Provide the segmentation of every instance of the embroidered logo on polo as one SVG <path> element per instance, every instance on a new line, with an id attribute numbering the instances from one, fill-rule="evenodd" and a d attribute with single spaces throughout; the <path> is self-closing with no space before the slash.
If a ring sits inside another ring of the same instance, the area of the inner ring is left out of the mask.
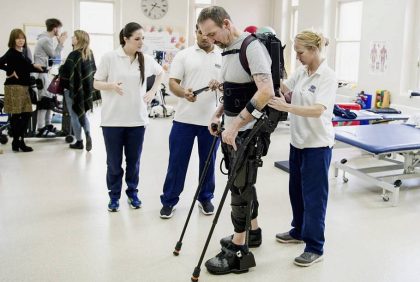
<path id="1" fill-rule="evenodd" d="M 216 68 L 221 69 L 221 65 L 219 64 L 215 64 L 215 66 Z"/>
<path id="2" fill-rule="evenodd" d="M 310 92 L 315 93 L 316 87 L 315 85 L 311 85 L 308 90 Z"/>

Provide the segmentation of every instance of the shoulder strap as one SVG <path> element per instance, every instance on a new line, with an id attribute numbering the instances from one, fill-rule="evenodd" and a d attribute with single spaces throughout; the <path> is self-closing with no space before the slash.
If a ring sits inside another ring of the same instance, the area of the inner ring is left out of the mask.
<path id="1" fill-rule="evenodd" d="M 245 38 L 241 45 L 240 52 L 239 56 L 240 62 L 245 71 L 250 75 L 251 75 L 251 71 L 250 70 L 248 61 L 246 55 L 246 50 L 250 43 L 257 39 L 256 35 L 255 34 L 251 34 Z"/>
<path id="2" fill-rule="evenodd" d="M 240 53 L 240 49 L 233 49 L 231 50 L 222 52 L 221 55 L 223 56 L 233 54 Z"/>
<path id="3" fill-rule="evenodd" d="M 228 51 L 222 52 L 222 56 L 239 53 L 239 56 L 240 62 L 245 71 L 250 75 L 252 75 L 251 74 L 248 62 L 246 55 L 246 50 L 249 44 L 255 40 L 257 40 L 257 38 L 255 34 L 251 34 L 247 36 L 242 43 L 240 49 L 233 49 Z"/>

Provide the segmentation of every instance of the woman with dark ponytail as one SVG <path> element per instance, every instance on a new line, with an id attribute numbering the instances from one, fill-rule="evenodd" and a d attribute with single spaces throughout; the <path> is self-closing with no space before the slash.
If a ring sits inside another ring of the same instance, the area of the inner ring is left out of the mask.
<path id="1" fill-rule="evenodd" d="M 119 210 L 119 201 L 121 193 L 124 171 L 122 167 L 122 154 L 124 150 L 126 161 L 125 179 L 127 186 L 126 192 L 130 206 L 135 209 L 140 208 L 142 203 L 137 195 L 138 190 L 140 159 L 144 137 L 145 129 L 149 122 L 146 104 L 152 100 L 161 83 L 163 75 L 163 69 L 152 57 L 141 52 L 144 32 L 142 27 L 138 23 L 130 22 L 122 29 L 119 35 L 121 47 L 104 55 L 95 75 L 94 88 L 102 91 L 102 100 L 101 121 L 107 156 L 107 173 L 106 178 L 110 201 L 108 205 L 108 211 L 115 212 Z M 146 92 L 146 77 L 156 75 L 155 82 L 150 90 Z"/>

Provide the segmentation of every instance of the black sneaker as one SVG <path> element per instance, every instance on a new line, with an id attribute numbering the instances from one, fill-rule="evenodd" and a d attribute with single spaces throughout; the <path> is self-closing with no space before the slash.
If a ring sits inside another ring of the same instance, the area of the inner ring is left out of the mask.
<path id="1" fill-rule="evenodd" d="M 295 238 L 291 236 L 289 232 L 283 232 L 285 233 L 280 233 L 276 234 L 276 240 L 281 243 L 286 243 L 284 244 L 292 243 L 297 244 L 304 243 L 304 241 L 296 239 Z"/>
<path id="2" fill-rule="evenodd" d="M 55 133 L 57 132 L 57 128 L 55 127 L 51 124 L 49 125 L 47 125 L 46 128 L 48 131 Z"/>
<path id="3" fill-rule="evenodd" d="M 230 243 L 222 247 L 222 251 L 214 257 L 206 261 L 205 265 L 209 273 L 218 275 L 232 273 L 242 273 L 247 272 L 250 268 L 255 266 L 255 260 L 253 255 L 246 246 L 239 246 L 234 244 L 230 242 Z"/>
<path id="4" fill-rule="evenodd" d="M 250 248 L 254 248 L 259 247 L 262 243 L 262 232 L 261 228 L 259 228 L 255 230 L 250 230 L 249 233 L 248 245 Z M 230 236 L 225 237 L 220 240 L 220 244 L 223 246 L 227 246 L 228 244 L 232 242 L 233 236 L 234 235 L 230 235 Z"/>
<path id="5" fill-rule="evenodd" d="M 168 219 L 172 217 L 174 213 L 175 207 L 167 206 L 163 206 L 161 210 L 160 211 L 160 217 L 164 219 Z"/>
<path id="6" fill-rule="evenodd" d="M 83 140 L 79 140 L 81 141 L 77 141 L 73 144 L 71 144 L 70 143 L 69 148 L 74 149 L 84 149 Z"/>
<path id="7" fill-rule="evenodd" d="M 205 202 L 200 202 L 199 201 L 198 206 L 201 212 L 205 215 L 210 215 L 214 214 L 214 207 L 210 200 Z"/>
<path id="8" fill-rule="evenodd" d="M 38 129 L 38 131 L 36 135 L 35 136 L 35 137 L 44 138 L 52 138 L 56 137 L 56 134 L 55 133 L 48 130 L 46 126 L 45 127 Z"/>
<path id="9" fill-rule="evenodd" d="M 294 263 L 296 265 L 304 267 L 310 266 L 314 264 L 323 260 L 323 257 L 324 256 L 313 253 L 307 252 L 305 252 L 300 255 L 300 256 L 295 258 Z"/>
<path id="10" fill-rule="evenodd" d="M 49 138 L 56 137 L 56 136 L 55 132 L 49 130 L 47 129 L 52 127 L 44 126 L 43 128 L 39 128 L 37 134 L 34 136 L 36 137 Z"/>

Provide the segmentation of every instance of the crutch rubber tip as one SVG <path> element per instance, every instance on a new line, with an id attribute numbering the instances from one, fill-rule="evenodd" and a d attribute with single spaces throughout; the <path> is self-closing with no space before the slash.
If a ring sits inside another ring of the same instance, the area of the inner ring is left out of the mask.
<path id="1" fill-rule="evenodd" d="M 194 271 L 191 278 L 191 281 L 194 282 L 198 281 L 200 273 L 200 271 L 201 271 L 199 267 L 195 267 Z"/>
<path id="2" fill-rule="evenodd" d="M 182 246 L 182 242 L 180 241 L 178 241 L 175 247 L 175 251 L 174 249 L 173 254 L 176 256 L 178 256 Z"/>

